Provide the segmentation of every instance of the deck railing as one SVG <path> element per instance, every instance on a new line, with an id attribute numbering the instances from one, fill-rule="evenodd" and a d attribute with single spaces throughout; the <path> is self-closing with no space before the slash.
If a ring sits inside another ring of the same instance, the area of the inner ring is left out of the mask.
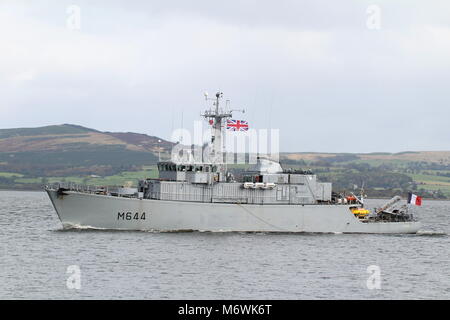
<path id="1" fill-rule="evenodd" d="M 85 193 L 103 193 L 107 194 L 111 191 L 109 190 L 114 190 L 118 187 L 100 186 L 87 185 L 72 183 L 74 182 L 58 182 L 51 184 L 45 187 L 54 190 L 63 189 L 71 191 L 75 191 Z"/>

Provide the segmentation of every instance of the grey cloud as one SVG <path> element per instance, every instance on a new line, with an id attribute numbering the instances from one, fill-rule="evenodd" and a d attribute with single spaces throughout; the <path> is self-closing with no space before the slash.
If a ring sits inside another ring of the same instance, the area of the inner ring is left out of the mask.
<path id="1" fill-rule="evenodd" d="M 202 92 L 221 89 L 235 105 L 247 108 L 246 119 L 256 128 L 274 127 L 280 129 L 282 151 L 368 152 L 375 151 L 437 150 L 450 149 L 449 103 L 450 61 L 450 25 L 447 2 L 437 1 L 430 5 L 420 1 L 378 1 L 382 14 L 382 28 L 376 32 L 365 27 L 367 5 L 372 1 L 227 1 L 222 3 L 210 1 L 55 1 L 47 0 L 32 3 L 7 1 L 1 3 L 0 22 L 5 47 L 0 52 L 0 127 L 36 126 L 59 123 L 75 123 L 104 130 L 142 132 L 169 138 L 173 127 L 180 127 L 182 112 L 185 127 L 190 127 L 204 107 Z M 66 7 L 72 4 L 80 5 L 82 15 L 82 30 L 74 32 L 65 27 Z"/>

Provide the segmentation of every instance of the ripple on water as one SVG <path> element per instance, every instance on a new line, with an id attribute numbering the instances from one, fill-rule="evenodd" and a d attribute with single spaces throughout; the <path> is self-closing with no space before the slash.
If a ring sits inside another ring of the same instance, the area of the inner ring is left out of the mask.
<path id="1" fill-rule="evenodd" d="M 0 273 L 0 298 L 35 299 L 139 299 L 359 299 L 363 298 L 380 299 L 426 298 L 449 299 L 449 263 L 450 201 L 425 201 L 423 208 L 415 208 L 424 226 L 417 235 L 282 234 L 258 233 L 217 233 L 201 232 L 177 233 L 145 232 L 81 229 L 63 229 L 46 195 L 40 192 L 0 192 L 2 203 L 0 210 L 0 250 L 2 254 Z M 75 264 L 81 269 L 82 287 L 78 292 L 66 288 L 67 268 Z M 366 283 L 370 274 L 366 268 L 371 265 L 379 266 L 381 273 L 381 290 L 368 290 Z M 368 207 L 378 206 L 384 200 L 367 200 Z"/>

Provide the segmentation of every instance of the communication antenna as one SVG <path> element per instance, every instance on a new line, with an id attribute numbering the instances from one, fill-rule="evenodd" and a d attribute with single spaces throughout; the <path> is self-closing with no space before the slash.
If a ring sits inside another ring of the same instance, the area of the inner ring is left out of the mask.
<path id="1" fill-rule="evenodd" d="M 350 192 L 357 200 L 361 205 L 363 208 L 364 206 L 364 182 L 363 180 L 362 185 L 360 191 L 360 197 L 356 196 L 353 192 Z"/>
<path id="2" fill-rule="evenodd" d="M 184 122 L 183 124 L 184 118 L 183 120 L 184 114 L 183 115 L 184 111 L 183 109 L 181 112 L 181 129 L 182 129 L 180 133 L 180 143 L 182 143 L 183 139 L 183 132 L 182 134 L 184 127 Z"/>
<path id="3" fill-rule="evenodd" d="M 361 203 L 363 207 L 364 205 L 364 185 L 365 181 L 363 181 L 362 184 L 361 189 L 361 193 L 360 198 L 361 196 Z"/>
<path id="4" fill-rule="evenodd" d="M 161 162 L 161 148 L 160 143 L 163 141 L 160 139 L 158 139 L 158 154 L 159 162 Z"/>
<path id="5" fill-rule="evenodd" d="M 171 111 L 171 134 L 173 134 L 174 130 L 174 109 L 172 104 Z"/>

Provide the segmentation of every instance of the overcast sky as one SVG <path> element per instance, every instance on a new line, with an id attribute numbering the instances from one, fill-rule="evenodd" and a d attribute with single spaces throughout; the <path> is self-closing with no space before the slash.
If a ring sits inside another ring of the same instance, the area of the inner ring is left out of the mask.
<path id="1" fill-rule="evenodd" d="M 280 128 L 281 151 L 354 152 L 425 150 L 450 150 L 450 1 L 365 1 L 235 0 L 221 1 L 100 1 L 54 0 L 40 1 L 0 0 L 0 128 L 31 127 L 55 124 L 72 123 L 107 131 L 130 131 L 170 138 L 172 130 L 181 126 L 181 112 L 184 126 L 190 130 L 205 106 L 203 92 L 222 91 L 236 109 L 246 108 L 246 114 L 236 114 L 235 118 L 248 120 L 252 128 Z M 78 21 L 77 8 L 81 11 Z"/>

